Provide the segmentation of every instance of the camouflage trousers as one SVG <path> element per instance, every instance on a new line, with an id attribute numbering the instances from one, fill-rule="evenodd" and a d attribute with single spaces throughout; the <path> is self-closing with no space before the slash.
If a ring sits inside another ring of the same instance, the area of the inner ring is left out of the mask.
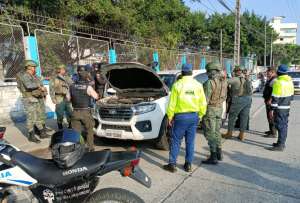
<path id="1" fill-rule="evenodd" d="M 233 131 L 237 119 L 240 114 L 240 131 L 243 132 L 247 129 L 248 122 L 249 118 L 250 108 L 251 108 L 252 100 L 251 96 L 244 96 L 238 97 L 236 96 L 232 98 L 232 102 L 230 107 L 228 121 L 228 131 Z"/>
<path id="2" fill-rule="evenodd" d="M 216 152 L 217 148 L 220 147 L 221 147 L 221 134 L 220 130 L 222 122 L 222 114 L 223 110 L 222 107 L 212 107 L 208 106 L 206 114 L 203 118 L 203 125 L 204 135 L 206 138 L 211 151 L 214 152 Z"/>
<path id="3" fill-rule="evenodd" d="M 43 127 L 44 121 L 42 117 L 39 99 L 33 98 L 23 98 L 23 102 L 24 108 L 26 115 L 26 125 L 27 129 L 29 132 L 34 130 L 34 126 L 36 126 L 40 131 Z"/>
<path id="4" fill-rule="evenodd" d="M 38 99 L 38 111 L 37 109 L 38 113 L 40 119 L 41 117 L 42 123 L 44 126 L 46 123 L 46 118 L 47 120 L 46 113 L 46 109 L 45 102 L 44 98 L 40 98 L 42 99 Z"/>
<path id="5" fill-rule="evenodd" d="M 57 123 L 61 123 L 62 125 L 64 117 L 66 115 L 67 120 L 70 125 L 71 120 L 72 110 L 70 102 L 64 100 L 58 104 L 56 104 L 55 109 L 55 110 L 57 117 Z"/>

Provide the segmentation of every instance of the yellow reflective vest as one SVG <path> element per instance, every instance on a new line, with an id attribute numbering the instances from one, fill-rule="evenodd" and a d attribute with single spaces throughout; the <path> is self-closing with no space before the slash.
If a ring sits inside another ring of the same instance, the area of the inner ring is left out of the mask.
<path id="1" fill-rule="evenodd" d="M 294 92 L 294 87 L 293 82 L 291 77 L 287 75 L 280 75 L 282 76 L 278 76 L 276 80 L 274 82 L 272 88 L 273 86 L 272 95 L 272 101 L 271 105 L 272 109 L 285 110 L 291 109 L 290 108 L 290 104 L 293 98 Z"/>
<path id="2" fill-rule="evenodd" d="M 184 76 L 183 78 L 179 80 L 175 83 L 174 84 L 171 91 L 170 99 L 167 111 L 167 115 L 169 120 L 172 120 L 175 114 L 182 113 L 197 112 L 200 118 L 204 116 L 206 112 L 207 105 L 206 98 L 204 93 L 203 86 L 191 76 Z"/>

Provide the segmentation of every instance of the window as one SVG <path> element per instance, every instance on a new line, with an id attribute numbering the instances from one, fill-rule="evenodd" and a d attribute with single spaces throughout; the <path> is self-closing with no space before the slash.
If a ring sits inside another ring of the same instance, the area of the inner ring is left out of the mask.
<path id="1" fill-rule="evenodd" d="M 296 33 L 297 31 L 297 29 L 293 28 L 283 28 L 282 27 L 281 32 L 288 33 Z"/>

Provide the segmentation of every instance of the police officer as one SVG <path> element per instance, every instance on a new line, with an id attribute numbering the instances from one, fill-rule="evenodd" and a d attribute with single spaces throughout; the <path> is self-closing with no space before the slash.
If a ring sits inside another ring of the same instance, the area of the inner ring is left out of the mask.
<path id="1" fill-rule="evenodd" d="M 52 101 L 55 105 L 55 110 L 57 117 L 57 121 L 58 129 L 61 130 L 63 129 L 63 120 L 65 114 L 69 125 L 69 128 L 71 128 L 71 115 L 72 111 L 70 103 L 67 98 L 67 97 L 69 93 L 69 88 L 72 83 L 72 80 L 66 74 L 66 68 L 64 65 L 60 65 L 56 67 L 56 73 L 57 73 L 50 81 L 50 96 Z"/>
<path id="2" fill-rule="evenodd" d="M 34 61 L 30 60 L 25 60 L 25 70 L 18 73 L 16 77 L 17 81 L 17 86 L 20 91 L 22 95 L 22 99 L 27 119 L 26 125 L 28 132 L 27 139 L 32 142 L 39 143 L 40 141 L 35 135 L 36 133 L 39 134 L 40 138 L 46 138 L 50 136 L 47 135 L 43 120 L 39 111 L 40 105 L 40 100 L 43 100 L 47 93 L 46 87 L 41 86 L 41 82 L 36 75 L 35 69 L 37 65 Z M 35 130 L 35 126 L 36 128 L 37 132 Z"/>
<path id="3" fill-rule="evenodd" d="M 87 143 L 90 151 L 94 151 L 94 141 L 93 134 L 94 120 L 91 114 L 90 107 L 89 109 L 90 103 L 90 99 L 93 98 L 97 100 L 98 100 L 99 96 L 89 83 L 89 79 L 90 77 L 89 73 L 85 71 L 81 71 L 78 75 L 79 76 L 78 81 L 71 85 L 70 90 L 71 101 L 73 109 L 72 117 L 71 118 L 72 128 L 79 132 L 82 132 L 82 127 L 84 127 L 87 131 Z"/>
<path id="4" fill-rule="evenodd" d="M 269 67 L 267 71 L 267 82 L 266 82 L 264 87 L 263 96 L 265 104 L 266 109 L 266 113 L 269 125 L 269 131 L 266 131 L 265 134 L 267 134 L 263 137 L 268 137 L 275 138 L 277 133 L 274 122 L 274 118 L 270 117 L 271 114 L 270 113 L 272 110 L 271 105 L 272 97 L 272 93 L 273 89 L 272 86 L 276 79 L 276 69 L 273 67 Z"/>
<path id="5" fill-rule="evenodd" d="M 275 151 L 283 151 L 285 147 L 285 144 L 287 136 L 288 124 L 288 120 L 290 108 L 290 104 L 293 98 L 294 93 L 294 89 L 293 82 L 291 77 L 287 75 L 288 69 L 289 68 L 285 65 L 280 65 L 278 68 L 277 73 L 278 77 L 277 78 L 274 82 L 273 84 L 272 97 L 271 105 L 272 111 L 270 111 L 270 117 L 273 118 L 274 116 L 275 126 L 278 131 L 278 138 L 277 143 L 273 143 L 273 147 L 269 149 Z"/>
<path id="6" fill-rule="evenodd" d="M 186 64 L 182 66 L 182 79 L 175 82 L 172 88 L 169 104 L 167 111 L 168 120 L 169 126 L 172 126 L 171 139 L 169 157 L 169 163 L 162 168 L 171 172 L 176 172 L 176 162 L 177 158 L 180 148 L 182 138 L 185 137 L 186 149 L 185 163 L 184 166 L 185 171 L 189 172 L 192 170 L 191 165 L 193 160 L 194 150 L 194 143 L 196 131 L 199 119 L 203 117 L 206 111 L 206 100 L 202 85 L 192 78 L 192 64 Z"/>
<path id="7" fill-rule="evenodd" d="M 221 134 L 220 129 L 222 122 L 223 103 L 226 99 L 227 95 L 227 82 L 223 75 L 222 70 L 221 64 L 217 63 L 207 63 L 206 68 L 207 74 L 209 79 L 205 82 L 203 86 L 206 97 L 207 103 L 207 110 L 205 115 L 203 118 L 204 131 L 204 135 L 207 139 L 210 150 L 210 157 L 206 160 L 201 162 L 204 164 L 217 164 L 218 160 L 222 160 L 221 139 Z"/>
<path id="8" fill-rule="evenodd" d="M 222 135 L 223 138 L 227 139 L 232 138 L 235 123 L 240 113 L 240 132 L 238 137 L 242 142 L 244 139 L 244 133 L 247 128 L 248 123 L 249 119 L 249 115 L 252 101 L 252 86 L 249 77 L 242 74 L 242 71 L 238 65 L 234 70 L 234 77 L 228 80 L 229 89 L 229 93 L 232 97 L 232 99 L 229 112 L 228 125 L 228 129 L 227 133 Z"/>

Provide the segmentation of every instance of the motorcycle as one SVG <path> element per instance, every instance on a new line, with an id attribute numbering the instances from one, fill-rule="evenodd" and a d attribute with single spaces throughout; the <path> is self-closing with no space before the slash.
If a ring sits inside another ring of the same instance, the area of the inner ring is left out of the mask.
<path id="1" fill-rule="evenodd" d="M 84 202 L 88 203 L 109 202 L 123 202 L 138 203 L 145 202 L 139 197 L 130 191 L 118 188 L 107 188 L 94 191 L 99 181 L 101 176 L 113 171 L 119 171 L 122 176 L 129 177 L 147 187 L 151 188 L 151 180 L 138 165 L 140 160 L 140 151 L 126 151 L 112 152 L 108 150 L 90 152 L 86 152 L 80 160 L 72 167 L 64 169 L 57 166 L 52 159 L 42 159 L 20 150 L 14 146 L 5 142 L 3 138 L 5 131 L 5 127 L 0 127 L 0 202 L 27 202 L 16 198 L 21 191 L 26 191 L 30 197 L 28 202 L 40 202 L 44 203 L 67 202 Z"/>

